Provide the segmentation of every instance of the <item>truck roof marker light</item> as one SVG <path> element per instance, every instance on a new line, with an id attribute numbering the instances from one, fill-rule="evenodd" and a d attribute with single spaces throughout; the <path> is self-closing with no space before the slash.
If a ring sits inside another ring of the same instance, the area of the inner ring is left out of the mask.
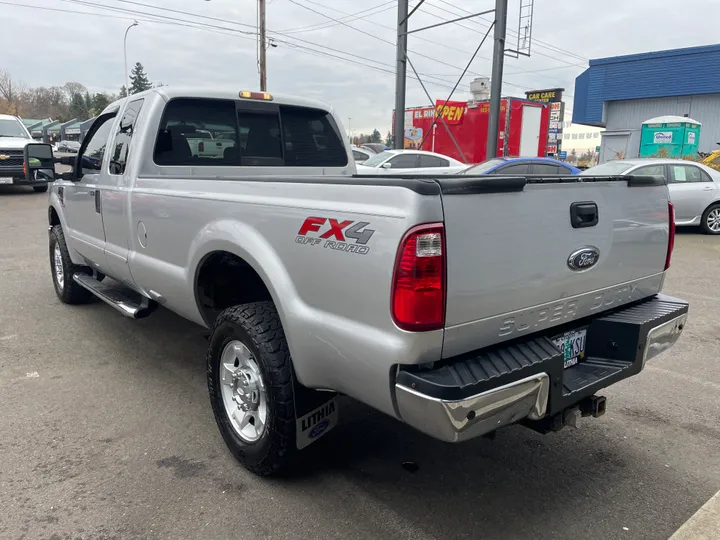
<path id="1" fill-rule="evenodd" d="M 446 273 L 446 260 L 444 234 L 444 227 L 442 223 L 437 223 L 417 226 L 409 230 L 402 239 L 398 250 L 393 277 L 391 300 L 391 314 L 396 325 L 401 329 L 414 332 L 435 330 L 443 328 L 445 321 Z"/>
<path id="2" fill-rule="evenodd" d="M 261 92 L 239 91 L 239 97 L 246 99 L 254 99 L 259 100 L 272 101 L 274 97 L 270 94 L 265 92 Z"/>

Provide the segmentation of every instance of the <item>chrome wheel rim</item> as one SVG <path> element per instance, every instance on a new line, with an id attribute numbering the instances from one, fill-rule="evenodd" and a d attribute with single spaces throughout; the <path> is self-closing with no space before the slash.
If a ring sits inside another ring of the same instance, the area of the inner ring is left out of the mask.
<path id="1" fill-rule="evenodd" d="M 60 248 L 58 243 L 55 243 L 53 254 L 53 263 L 56 281 L 58 287 L 61 291 L 64 286 L 64 274 L 62 258 Z"/>
<path id="2" fill-rule="evenodd" d="M 266 387 L 258 364 L 248 347 L 240 341 L 234 339 L 224 347 L 221 357 L 220 371 L 222 390 L 222 398 L 225 409 L 232 426 L 238 436 L 247 443 L 253 443 L 261 438 L 266 428 L 268 413 L 268 404 Z"/>
<path id="3" fill-rule="evenodd" d="M 714 232 L 720 232 L 720 208 L 717 208 L 710 211 L 707 217 L 706 222 L 709 229 Z"/>

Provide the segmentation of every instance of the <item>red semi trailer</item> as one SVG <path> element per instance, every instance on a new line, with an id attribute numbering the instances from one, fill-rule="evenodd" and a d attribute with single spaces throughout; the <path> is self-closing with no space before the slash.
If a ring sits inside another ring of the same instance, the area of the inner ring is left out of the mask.
<path id="1" fill-rule="evenodd" d="M 487 135 L 489 116 L 489 101 L 463 102 L 450 102 L 438 101 L 435 107 L 422 107 L 405 109 L 405 147 L 433 151 L 469 163 L 478 163 L 486 160 Z M 509 97 L 501 99 L 500 131 L 496 156 L 525 157 L 546 157 L 550 110 L 548 104 L 531 101 L 525 99 Z M 457 149 L 439 117 L 433 126 L 436 115 L 442 115 L 461 151 Z"/>

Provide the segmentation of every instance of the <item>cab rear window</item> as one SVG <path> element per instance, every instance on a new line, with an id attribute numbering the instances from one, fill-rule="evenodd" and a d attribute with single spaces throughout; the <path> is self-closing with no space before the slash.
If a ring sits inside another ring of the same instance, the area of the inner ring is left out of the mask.
<path id="1" fill-rule="evenodd" d="M 349 162 L 341 135 L 331 115 L 319 109 L 242 101 L 186 98 L 168 101 L 158 132 L 154 152 L 154 160 L 157 165 L 172 166 L 328 167 L 345 167 Z"/>

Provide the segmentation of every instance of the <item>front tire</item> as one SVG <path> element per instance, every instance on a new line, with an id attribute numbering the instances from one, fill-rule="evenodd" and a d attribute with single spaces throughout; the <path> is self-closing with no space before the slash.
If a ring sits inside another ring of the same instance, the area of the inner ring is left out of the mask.
<path id="1" fill-rule="evenodd" d="M 703 214 L 701 222 L 701 226 L 703 233 L 713 235 L 720 235 L 720 204 L 713 204 Z"/>
<path id="2" fill-rule="evenodd" d="M 276 474 L 287 468 L 296 455 L 292 363 L 287 343 L 277 310 L 271 301 L 263 301 L 236 306 L 222 311 L 215 322 L 207 356 L 207 369 L 208 385 L 212 408 L 222 436 L 233 455 L 250 471 L 261 476 Z"/>
<path id="3" fill-rule="evenodd" d="M 46 183 L 45 185 L 35 186 L 33 186 L 34 191 L 38 193 L 44 193 L 48 191 L 48 186 Z"/>
<path id="4" fill-rule="evenodd" d="M 90 270 L 87 266 L 76 265 L 72 263 L 64 237 L 64 235 L 61 225 L 54 225 L 50 232 L 49 245 L 50 265 L 53 282 L 56 294 L 63 303 L 70 304 L 80 304 L 87 303 L 93 295 L 73 280 L 73 275 L 78 272 L 91 274 Z"/>

